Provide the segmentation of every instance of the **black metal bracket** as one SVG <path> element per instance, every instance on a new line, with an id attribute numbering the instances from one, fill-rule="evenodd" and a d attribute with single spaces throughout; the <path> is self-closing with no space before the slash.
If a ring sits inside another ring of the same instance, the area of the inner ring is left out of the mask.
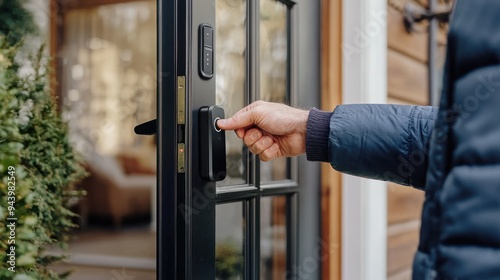
<path id="1" fill-rule="evenodd" d="M 440 23 L 448 23 L 451 13 L 451 7 L 448 5 L 439 5 L 434 9 L 426 8 L 411 2 L 407 2 L 404 7 L 404 22 L 405 28 L 408 33 L 417 32 L 419 31 L 415 27 L 416 23 L 419 23 L 423 21 L 430 21 L 436 19 Z"/>
<path id="2" fill-rule="evenodd" d="M 408 1 L 404 6 L 403 10 L 405 30 L 409 33 L 423 33 L 428 32 L 428 74 L 429 82 L 428 86 L 429 102 L 430 105 L 437 106 L 439 102 L 439 80 L 437 67 L 438 47 L 439 42 L 438 41 L 439 25 L 448 23 L 453 9 L 451 5 L 443 4 L 438 4 L 438 0 L 428 0 L 428 7 L 424 7 Z M 424 29 L 415 27 L 417 24 L 426 20 L 429 24 Z"/>

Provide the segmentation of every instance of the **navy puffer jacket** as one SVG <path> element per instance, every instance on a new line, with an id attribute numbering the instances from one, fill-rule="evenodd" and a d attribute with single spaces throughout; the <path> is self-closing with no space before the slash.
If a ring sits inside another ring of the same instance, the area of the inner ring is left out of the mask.
<path id="1" fill-rule="evenodd" d="M 420 242 L 414 261 L 413 280 L 441 279 L 445 280 L 476 279 L 500 279 L 500 0 L 458 0 L 451 20 L 443 91 L 439 110 L 431 107 L 384 105 L 339 105 L 333 113 L 322 112 L 314 109 L 310 112 L 307 137 L 307 154 L 309 160 L 330 162 L 335 169 L 346 173 L 408 185 L 425 191 L 426 197 L 422 215 Z"/>

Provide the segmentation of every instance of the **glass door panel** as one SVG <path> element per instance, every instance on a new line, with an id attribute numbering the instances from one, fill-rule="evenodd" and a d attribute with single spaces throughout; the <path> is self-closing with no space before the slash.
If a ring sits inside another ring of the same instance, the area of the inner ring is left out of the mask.
<path id="1" fill-rule="evenodd" d="M 287 201 L 286 196 L 275 196 L 271 197 L 261 197 L 261 215 L 260 220 L 261 232 L 260 236 L 261 240 L 261 253 L 260 260 L 261 272 L 260 279 L 285 279 L 287 260 L 287 217 L 286 213 L 287 209 Z"/>
<path id="2" fill-rule="evenodd" d="M 290 62 L 289 59 L 289 45 L 290 39 L 288 35 L 288 7 L 284 4 L 275 0 L 260 0 L 260 67 L 260 99 L 267 101 L 285 103 L 289 104 L 289 98 L 290 94 L 288 85 L 289 75 L 288 67 Z M 285 158 L 281 158 L 265 163 L 261 163 L 261 182 L 265 183 L 268 182 L 289 179 L 289 171 L 290 161 Z"/>
<path id="3" fill-rule="evenodd" d="M 244 259 L 245 221 L 243 215 L 243 202 L 238 203 L 221 204 L 216 207 L 216 271 L 217 279 L 238 280 L 243 278 L 245 260 Z"/>
<path id="4" fill-rule="evenodd" d="M 261 0 L 260 3 L 260 98 L 266 101 L 288 103 L 287 75 L 288 55 L 288 45 L 289 39 L 287 35 L 287 6 L 280 2 L 275 0 Z"/>
<path id="5" fill-rule="evenodd" d="M 270 183 L 274 181 L 279 181 L 289 179 L 288 172 L 289 164 L 289 160 L 286 158 L 279 158 L 269 162 L 260 162 L 261 172 L 261 183 Z"/>
<path id="6" fill-rule="evenodd" d="M 100 6 L 93 8 L 69 10 L 65 15 L 65 28 L 63 52 L 62 79 L 61 84 L 65 116 L 68 121 L 72 140 L 80 151 L 86 154 L 94 151 L 100 154 L 113 155 L 132 149 L 147 149 L 155 155 L 153 139 L 149 137 L 139 137 L 133 133 L 133 128 L 136 124 L 147 121 L 156 117 L 156 51 L 154 47 L 156 40 L 156 1 L 144 1 Z"/>
<path id="7" fill-rule="evenodd" d="M 156 0 L 123 2 L 117 1 L 93 1 L 89 3 L 81 1 L 60 2 L 64 9 L 59 10 L 61 22 L 61 50 L 58 56 L 59 64 L 61 98 L 64 116 L 68 123 L 71 142 L 84 158 L 89 175 L 79 186 L 87 192 L 80 205 L 81 227 L 69 244 L 68 254 L 74 257 L 86 259 L 86 266 L 71 261 L 66 265 L 76 271 L 72 277 L 76 279 L 110 279 L 121 272 L 145 279 L 155 279 L 156 261 L 156 234 L 155 229 L 156 201 L 156 142 L 154 137 L 145 137 L 134 134 L 134 125 L 156 118 L 156 64 L 157 60 L 156 43 L 157 38 L 156 25 Z M 100 274 L 93 274 L 91 267 L 105 270 Z M 126 262 L 126 258 L 135 258 L 137 263 Z"/>
<path id="8" fill-rule="evenodd" d="M 226 116 L 231 116 L 243 107 L 246 102 L 246 54 L 247 44 L 246 40 L 247 28 L 247 2 L 244 0 L 216 0 L 216 56 L 215 60 L 216 78 L 216 104 L 224 108 Z M 247 182 L 247 174 L 245 166 L 246 152 L 243 148 L 242 142 L 232 131 L 226 134 L 226 154 L 227 176 L 225 180 L 217 184 L 220 186 L 243 184 Z"/>

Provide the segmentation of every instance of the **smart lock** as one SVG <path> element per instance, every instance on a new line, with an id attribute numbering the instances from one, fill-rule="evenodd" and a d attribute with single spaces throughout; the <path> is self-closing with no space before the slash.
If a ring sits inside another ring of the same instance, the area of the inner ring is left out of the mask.
<path id="1" fill-rule="evenodd" d="M 199 70 L 200 74 L 203 79 L 212 79 L 214 72 L 214 30 L 212 26 L 208 23 L 204 23 L 199 26 Z"/>
<path id="2" fill-rule="evenodd" d="M 204 107 L 200 108 L 199 113 L 200 143 L 200 172 L 202 178 L 212 181 L 222 181 L 226 176 L 226 158 L 225 135 L 225 131 L 221 130 L 217 125 L 217 121 L 224 118 L 224 112 L 223 108 L 216 106 L 212 106 L 208 107 Z"/>

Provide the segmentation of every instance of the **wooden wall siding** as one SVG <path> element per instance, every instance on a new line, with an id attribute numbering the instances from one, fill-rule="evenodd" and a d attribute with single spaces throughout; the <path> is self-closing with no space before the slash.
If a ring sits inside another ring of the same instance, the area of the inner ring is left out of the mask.
<path id="1" fill-rule="evenodd" d="M 414 255 L 417 249 L 419 237 L 419 230 L 413 230 L 406 232 L 402 233 L 391 236 L 389 236 L 388 241 L 387 268 L 387 272 L 389 276 L 408 270 L 412 266 L 413 260 Z"/>
<path id="2" fill-rule="evenodd" d="M 426 64 L 423 63 L 411 58 L 404 54 L 392 49 L 388 49 L 388 89 L 389 97 L 395 98 L 415 104 L 422 105 L 428 104 L 428 72 Z"/>
<path id="3" fill-rule="evenodd" d="M 391 97 L 388 97 L 387 103 L 390 104 L 408 105 L 414 105 L 410 103 L 411 102 L 406 101 Z"/>
<path id="4" fill-rule="evenodd" d="M 412 274 L 412 270 L 410 269 L 408 269 L 395 274 L 391 275 L 386 279 L 389 280 L 406 280 L 411 279 Z"/>
<path id="5" fill-rule="evenodd" d="M 388 13 L 388 43 L 389 49 L 397 51 L 422 63 L 426 63 L 427 59 L 427 46 L 428 38 L 427 34 L 420 33 L 418 34 L 411 34 L 407 33 L 403 24 L 403 15 L 400 14 L 394 11 Z"/>
<path id="6" fill-rule="evenodd" d="M 341 103 L 342 83 L 342 70 L 341 66 L 342 58 L 341 50 L 342 28 L 342 0 L 322 0 L 321 31 L 321 76 L 322 87 L 321 92 L 321 109 L 327 111 L 332 111 L 337 105 Z M 327 256 L 326 260 L 322 263 L 322 279 L 327 280 L 334 280 L 341 279 L 341 179 L 341 175 L 337 172 L 333 170 L 329 164 L 322 164 L 321 187 L 322 203 L 321 207 L 322 221 L 322 240 L 330 246 L 327 249 L 323 248 L 322 256 Z"/>
<path id="7" fill-rule="evenodd" d="M 387 218 L 389 226 L 420 219 L 421 215 L 422 206 L 424 201 L 424 192 L 407 186 L 402 186 L 390 183 L 388 185 L 388 216 Z"/>

